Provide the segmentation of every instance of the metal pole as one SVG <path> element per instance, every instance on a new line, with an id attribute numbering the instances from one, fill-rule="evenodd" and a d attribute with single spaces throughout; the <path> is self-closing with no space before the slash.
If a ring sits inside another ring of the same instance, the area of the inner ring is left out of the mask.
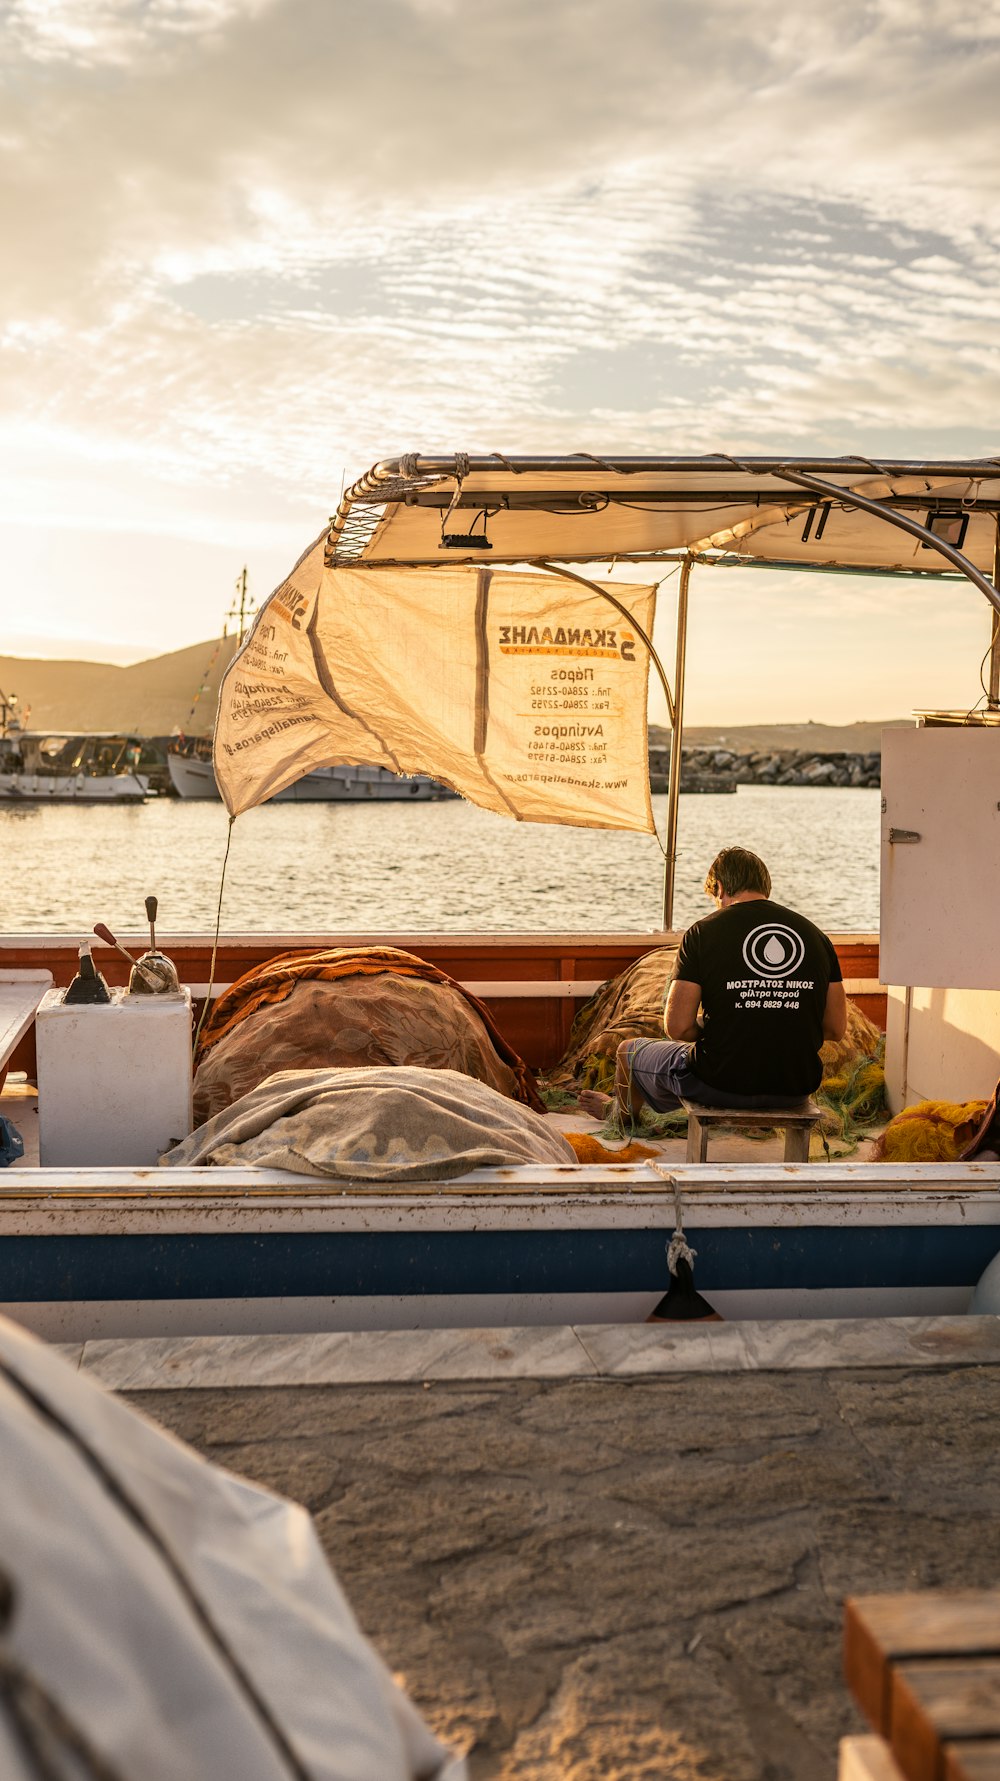
<path id="1" fill-rule="evenodd" d="M 678 590 L 674 692 L 667 816 L 665 841 L 663 909 L 663 928 L 665 932 L 672 928 L 674 893 L 676 874 L 678 815 L 680 786 L 688 607 L 688 592 L 692 561 L 688 556 L 682 564 Z"/>
<path id="2" fill-rule="evenodd" d="M 1000 707 L 1000 613 L 993 608 L 993 629 L 989 635 L 989 693 L 985 696 L 989 711 L 998 711 Z M 996 542 L 993 546 L 993 586 L 1000 589 L 1000 521 L 996 526 Z"/>

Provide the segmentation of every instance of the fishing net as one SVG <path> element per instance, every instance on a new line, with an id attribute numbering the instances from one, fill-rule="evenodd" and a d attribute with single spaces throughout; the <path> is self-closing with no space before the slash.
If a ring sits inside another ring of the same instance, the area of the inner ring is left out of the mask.
<path id="1" fill-rule="evenodd" d="M 199 1126 L 279 1071 L 339 1067 L 413 1066 L 459 1071 L 542 1112 L 532 1072 L 499 1032 L 487 1008 L 443 972 L 414 956 L 390 947 L 344 948 L 282 955 L 250 970 L 220 997 L 203 1030 L 194 1077 L 194 1118 Z"/>
<path id="2" fill-rule="evenodd" d="M 573 1023 L 568 1048 L 557 1066 L 545 1076 L 545 1088 L 567 1091 L 575 1097 L 582 1089 L 595 1089 L 609 1093 L 613 1091 L 615 1058 L 619 1043 L 632 1038 L 663 1038 L 663 1004 L 678 949 L 676 944 L 652 950 L 602 986 L 581 1009 Z"/>
<path id="3" fill-rule="evenodd" d="M 822 1111 L 821 1131 L 826 1139 L 834 1141 L 834 1154 L 845 1155 L 856 1149 L 859 1142 L 881 1123 L 885 1112 L 884 1035 L 848 1000 L 848 1038 L 853 1024 L 856 1049 L 852 1056 L 829 1063 L 824 1059 L 827 1047 L 823 1047 L 824 1075 L 814 1098 Z"/>
<path id="4" fill-rule="evenodd" d="M 564 1131 L 559 1134 L 571 1146 L 579 1163 L 586 1164 L 627 1163 L 651 1159 L 659 1153 L 654 1148 L 631 1141 L 620 1147 L 613 1149 L 603 1144 L 596 1135 Z"/>
<path id="5" fill-rule="evenodd" d="M 985 1099 L 966 1102 L 924 1101 L 905 1108 L 888 1124 L 875 1147 L 874 1160 L 892 1162 L 947 1162 L 959 1160 L 982 1123 L 989 1104 Z"/>

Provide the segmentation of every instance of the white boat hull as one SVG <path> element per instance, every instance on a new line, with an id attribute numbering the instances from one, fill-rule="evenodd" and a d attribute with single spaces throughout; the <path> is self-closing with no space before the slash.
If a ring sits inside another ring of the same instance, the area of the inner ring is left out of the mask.
<path id="1" fill-rule="evenodd" d="M 977 1280 L 1000 1248 L 1000 1165 L 677 1165 L 669 1172 L 640 1164 L 481 1170 L 460 1179 L 419 1184 L 332 1183 L 265 1170 L 6 1170 L 0 1181 L 0 1310 L 50 1340 L 163 1335 L 281 1334 L 381 1329 L 465 1328 L 645 1321 L 670 1283 L 665 1252 L 679 1215 L 696 1256 L 695 1285 L 726 1320 L 953 1315 L 966 1313 Z"/>
<path id="2" fill-rule="evenodd" d="M 147 797 L 149 788 L 148 776 L 135 774 L 90 775 L 80 774 L 61 774 L 49 775 L 26 772 L 0 773 L 0 802 L 24 804 L 55 803 L 85 803 L 116 804 L 141 802 Z"/>
<path id="3" fill-rule="evenodd" d="M 436 782 L 424 776 L 402 778 L 381 767 L 337 766 L 316 769 L 276 795 L 270 802 L 307 801 L 363 802 L 372 800 L 425 801 L 446 795 Z M 220 795 L 211 761 L 170 754 L 168 764 L 171 780 L 177 795 L 183 799 L 220 800 Z"/>

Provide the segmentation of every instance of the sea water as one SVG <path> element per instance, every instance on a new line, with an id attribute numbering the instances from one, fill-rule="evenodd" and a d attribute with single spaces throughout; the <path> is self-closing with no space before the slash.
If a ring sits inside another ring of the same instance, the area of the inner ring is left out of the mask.
<path id="1" fill-rule="evenodd" d="M 229 933 L 396 934 L 486 932 L 576 933 L 656 930 L 662 923 L 663 854 L 656 838 L 632 833 L 512 822 L 458 800 L 424 803 L 268 804 L 242 815 L 234 825 L 223 900 L 222 930 Z M 89 933 L 98 919 L 125 933 L 143 932 L 143 896 L 156 893 L 163 935 L 213 929 L 229 821 L 221 804 L 158 799 L 117 809 L 90 806 L 0 806 L 0 933 Z M 771 870 L 774 896 L 832 931 L 877 932 L 880 793 L 876 790 L 751 786 L 730 794 L 684 795 L 680 801 L 674 927 L 683 927 L 712 908 L 702 891 L 706 868 L 720 847 L 739 843 L 762 855 Z M 652 801 L 660 837 L 665 830 L 666 797 Z"/>

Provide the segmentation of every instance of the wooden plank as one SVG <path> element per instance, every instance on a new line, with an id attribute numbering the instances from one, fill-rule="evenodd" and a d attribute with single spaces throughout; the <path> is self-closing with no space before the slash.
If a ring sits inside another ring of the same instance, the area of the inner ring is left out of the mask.
<path id="1" fill-rule="evenodd" d="M 939 1657 L 944 1651 L 960 1657 L 1000 1656 L 1000 1590 L 969 1590 L 944 1592 L 911 1592 L 846 1599 L 844 1626 L 844 1666 L 846 1679 L 857 1703 L 876 1731 L 887 1735 L 890 1721 L 890 1674 L 892 1665 L 906 1660 Z"/>
<path id="2" fill-rule="evenodd" d="M 578 994 L 562 987 L 568 982 L 601 984 L 650 952 L 679 937 L 675 934 L 502 935 L 294 934 L 224 935 L 220 941 L 217 968 L 218 980 L 231 983 L 252 968 L 283 952 L 350 946 L 391 945 L 422 958 L 460 980 L 479 983 L 554 982 L 556 1000 L 495 993 L 494 1015 L 505 1037 L 534 1069 L 554 1067 L 566 1049 Z M 863 1011 L 884 1027 L 887 1008 L 878 977 L 878 935 L 831 935 L 846 979 L 857 985 Z M 0 936 L 0 963 L 51 969 L 56 984 L 68 984 L 76 970 L 78 943 L 67 936 L 21 936 Z M 197 985 L 206 982 L 212 943 L 209 936 L 159 935 L 160 946 L 175 960 L 182 982 Z M 111 986 L 127 983 L 128 963 L 111 949 L 97 949 L 99 966 Z M 19 1046 L 11 1066 L 35 1074 L 33 1033 L 29 1031 Z M 148 938 L 142 933 L 120 936 L 132 951 L 144 950 Z"/>
<path id="3" fill-rule="evenodd" d="M 707 1106 L 681 1097 L 682 1105 L 689 1115 L 706 1125 L 732 1124 L 755 1128 L 815 1123 L 821 1116 L 819 1107 L 810 1100 L 791 1108 L 751 1108 Z"/>
<path id="4" fill-rule="evenodd" d="M 559 980 L 549 979 L 472 981 L 457 977 L 463 988 L 481 1000 L 531 1000 L 588 999 L 604 986 L 605 979 L 573 979 Z M 188 984 L 193 999 L 202 999 L 208 994 L 209 984 L 205 982 Z M 215 981 L 211 990 L 212 1000 L 216 999 L 232 986 L 231 982 Z"/>
<path id="5" fill-rule="evenodd" d="M 891 1670 L 889 1743 L 908 1781 L 942 1781 L 944 1773 L 944 1745 L 971 1740 L 1000 1740 L 1000 1657 L 970 1660 L 948 1656 L 894 1665 Z"/>
<path id="6" fill-rule="evenodd" d="M 880 1736 L 869 1734 L 841 1739 L 837 1781 L 906 1781 L 887 1743 Z"/>
<path id="7" fill-rule="evenodd" d="M 944 1750 L 944 1781 L 1000 1781 L 1000 1741 L 991 1739 L 986 1741 L 971 1741 L 959 1745 L 947 1744 Z"/>
<path id="8" fill-rule="evenodd" d="M 38 1006 L 46 992 L 52 985 L 51 971 L 40 969 L 18 969 L 2 968 L 0 972 L 0 1088 L 5 1078 L 8 1064 L 23 1038 L 33 1027 Z"/>
<path id="9" fill-rule="evenodd" d="M 219 974 L 230 980 L 281 952 L 350 946 L 390 945 L 412 953 L 458 977 L 492 978 L 540 976 L 561 977 L 565 960 L 568 975 L 604 980 L 679 935 L 633 934 L 593 935 L 469 935 L 293 934 L 222 935 L 219 946 Z M 0 962 L 52 970 L 56 983 L 68 983 L 76 970 L 78 942 L 67 936 L 0 936 Z M 872 985 L 865 993 L 882 993 L 878 972 L 878 936 L 831 935 L 846 979 Z M 187 935 L 160 935 L 160 946 L 176 960 L 183 982 L 206 978 L 212 938 Z M 100 967 L 110 983 L 127 982 L 128 963 L 109 949 L 99 949 Z M 119 936 L 132 951 L 146 947 L 146 933 Z"/>

